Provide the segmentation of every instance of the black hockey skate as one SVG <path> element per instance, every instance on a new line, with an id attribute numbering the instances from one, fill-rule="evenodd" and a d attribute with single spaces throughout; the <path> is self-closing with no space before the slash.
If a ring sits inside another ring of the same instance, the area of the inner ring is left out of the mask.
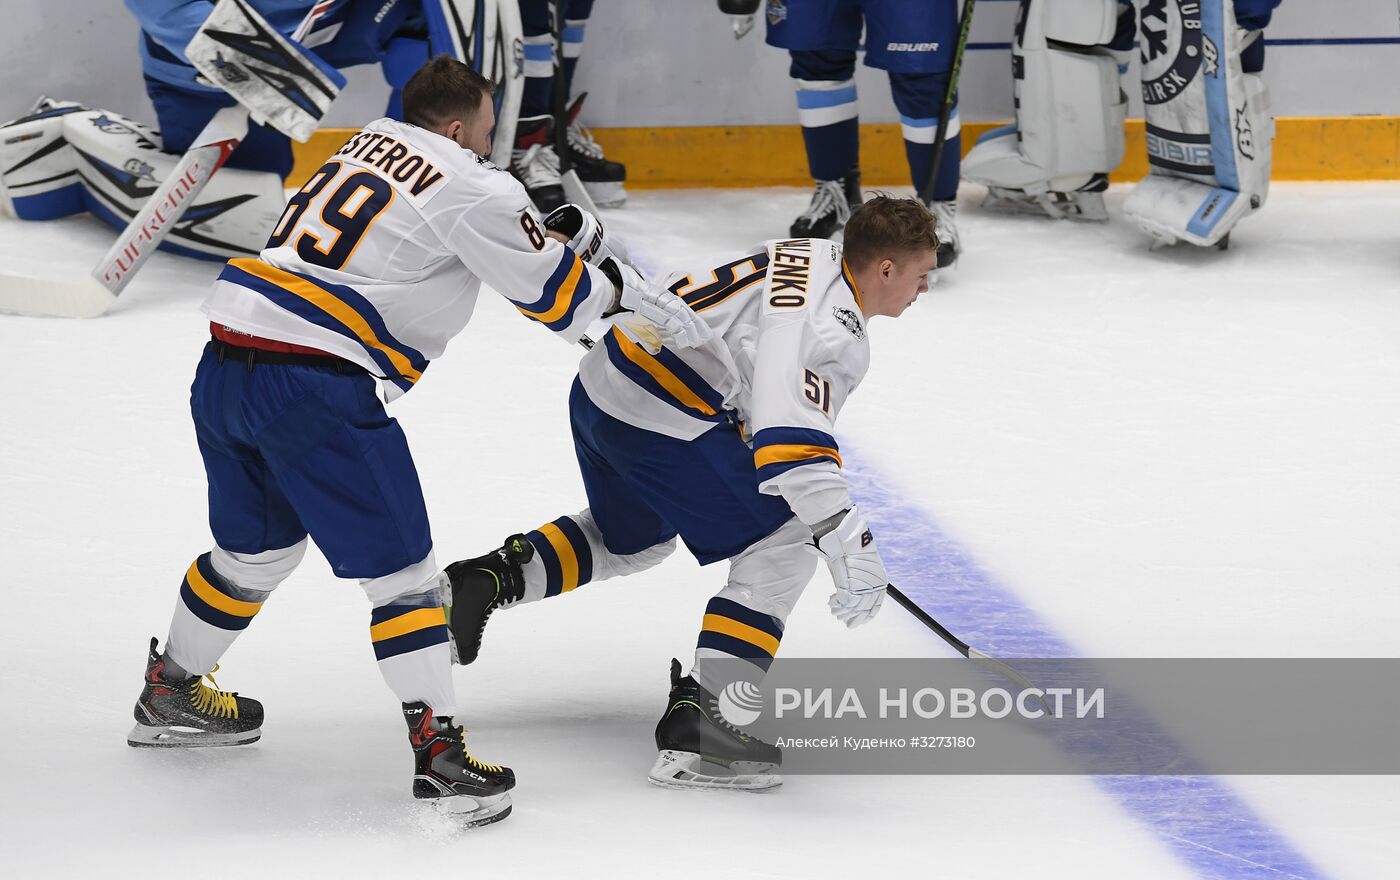
<path id="1" fill-rule="evenodd" d="M 534 548 L 524 535 L 516 534 L 507 538 L 503 546 L 483 556 L 451 563 L 445 570 L 449 588 L 443 591 L 442 600 L 447 612 L 455 663 L 470 665 L 478 656 L 486 624 L 492 612 L 498 608 L 514 603 L 523 597 L 525 582 L 522 566 L 533 558 Z"/>
<path id="2" fill-rule="evenodd" d="M 554 120 L 552 116 L 542 115 L 520 119 L 512 152 L 511 171 L 525 187 L 529 197 L 541 214 L 546 214 L 566 203 L 560 172 L 560 162 L 554 146 Z"/>
<path id="3" fill-rule="evenodd" d="M 432 800 L 444 811 L 461 815 L 467 827 L 476 827 L 502 820 L 510 814 L 512 805 L 509 793 L 516 783 L 512 769 L 479 761 L 466 750 L 463 728 L 453 724 L 449 716 L 434 717 L 426 702 L 403 703 L 403 711 L 415 757 L 415 767 L 412 789 L 414 798 Z"/>
<path id="4" fill-rule="evenodd" d="M 859 169 L 855 169 L 839 180 L 816 182 L 816 187 L 808 209 L 794 221 L 790 228 L 790 237 L 795 238 L 830 238 L 845 226 L 853 211 L 863 203 L 861 191 Z"/>
<path id="5" fill-rule="evenodd" d="M 136 724 L 128 735 L 128 744 L 135 747 L 200 747 L 241 745 L 259 740 L 264 708 L 258 701 L 220 690 L 211 676 L 183 676 L 171 674 L 167 663 L 157 651 L 157 638 L 151 638 L 144 686 L 134 710 Z"/>
<path id="6" fill-rule="evenodd" d="M 669 705 L 656 728 L 655 739 L 659 755 L 648 776 L 649 782 L 662 787 L 681 789 L 725 789 L 755 792 L 775 788 L 783 782 L 777 772 L 781 762 L 781 749 L 743 733 L 721 717 L 715 697 L 689 676 L 681 677 L 679 660 L 672 659 Z"/>
<path id="7" fill-rule="evenodd" d="M 626 167 L 621 163 L 606 159 L 602 149 L 586 127 L 577 120 L 588 93 L 581 93 L 568 108 L 567 115 L 568 122 L 567 141 L 570 161 L 584 187 L 597 205 L 603 207 L 618 207 L 625 204 L 627 196 L 625 191 Z"/>

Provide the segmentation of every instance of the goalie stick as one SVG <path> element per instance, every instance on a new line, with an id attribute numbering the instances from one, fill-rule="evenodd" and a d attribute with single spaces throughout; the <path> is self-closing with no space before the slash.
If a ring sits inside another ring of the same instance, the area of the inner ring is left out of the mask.
<path id="1" fill-rule="evenodd" d="M 250 112 L 240 104 L 217 112 L 178 163 L 126 227 L 87 278 L 73 282 L 0 275 L 0 310 L 28 315 L 83 318 L 100 316 L 109 310 L 134 275 L 164 240 L 212 177 L 247 134 Z M 334 6 L 334 0 L 319 0 L 308 13 L 290 39 L 299 42 L 308 34 L 316 22 Z"/>
<path id="2" fill-rule="evenodd" d="M 939 171 L 947 139 L 947 132 L 960 76 L 961 67 L 967 44 L 976 0 L 963 0 L 963 7 L 959 24 L 958 39 L 955 49 L 947 86 L 944 95 L 934 142 L 934 151 L 928 178 L 923 188 L 918 194 L 921 201 L 927 204 L 932 201 Z"/>

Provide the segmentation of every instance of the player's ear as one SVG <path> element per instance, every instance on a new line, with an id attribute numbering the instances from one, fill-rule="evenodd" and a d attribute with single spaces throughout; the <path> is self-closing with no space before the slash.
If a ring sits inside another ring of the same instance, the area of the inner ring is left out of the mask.
<path id="1" fill-rule="evenodd" d="M 887 258 L 881 260 L 879 268 L 881 280 L 888 280 L 895 274 L 895 266 L 892 260 Z"/>

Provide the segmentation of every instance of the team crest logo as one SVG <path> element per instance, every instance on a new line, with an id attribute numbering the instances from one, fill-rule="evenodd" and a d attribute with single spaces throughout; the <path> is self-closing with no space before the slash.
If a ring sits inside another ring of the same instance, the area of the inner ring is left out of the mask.
<path id="1" fill-rule="evenodd" d="M 231 84 L 241 84 L 249 81 L 250 77 L 239 65 L 225 60 L 221 52 L 216 52 L 213 64 L 219 72 L 220 78 Z"/>
<path id="2" fill-rule="evenodd" d="M 857 339 L 862 341 L 865 337 L 865 331 L 859 319 L 854 312 L 848 309 L 839 306 L 833 308 L 833 316 Z"/>
<path id="3" fill-rule="evenodd" d="M 1139 0 L 1141 31 L 1142 91 L 1144 102 L 1151 105 L 1163 104 L 1177 97 L 1189 86 L 1199 72 L 1203 59 L 1201 8 L 1199 0 Z"/>
<path id="4" fill-rule="evenodd" d="M 768 0 L 766 14 L 769 25 L 776 25 L 785 20 L 788 16 L 788 11 L 782 0 Z"/>
<path id="5" fill-rule="evenodd" d="M 113 119 L 106 114 L 102 114 L 92 120 L 93 125 L 105 134 L 121 134 L 134 133 L 132 129 L 123 123 Z"/>
<path id="6" fill-rule="evenodd" d="M 1240 106 L 1235 112 L 1235 121 L 1237 148 L 1240 154 L 1251 161 L 1255 158 L 1252 127 L 1250 123 L 1246 104 Z"/>
<path id="7" fill-rule="evenodd" d="M 136 178 L 143 179 L 153 182 L 155 182 L 153 175 L 154 170 L 153 166 L 137 158 L 127 159 L 123 166 L 124 170 Z"/>

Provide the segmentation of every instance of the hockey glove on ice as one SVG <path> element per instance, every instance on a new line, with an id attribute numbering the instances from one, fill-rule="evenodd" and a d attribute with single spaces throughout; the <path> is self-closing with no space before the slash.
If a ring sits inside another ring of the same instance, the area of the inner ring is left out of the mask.
<path id="1" fill-rule="evenodd" d="M 833 615 L 851 628 L 864 624 L 878 614 L 885 595 L 888 579 L 881 557 L 870 530 L 856 506 L 842 514 L 834 526 L 814 537 L 816 550 L 827 562 L 836 589 L 828 603 Z"/>

